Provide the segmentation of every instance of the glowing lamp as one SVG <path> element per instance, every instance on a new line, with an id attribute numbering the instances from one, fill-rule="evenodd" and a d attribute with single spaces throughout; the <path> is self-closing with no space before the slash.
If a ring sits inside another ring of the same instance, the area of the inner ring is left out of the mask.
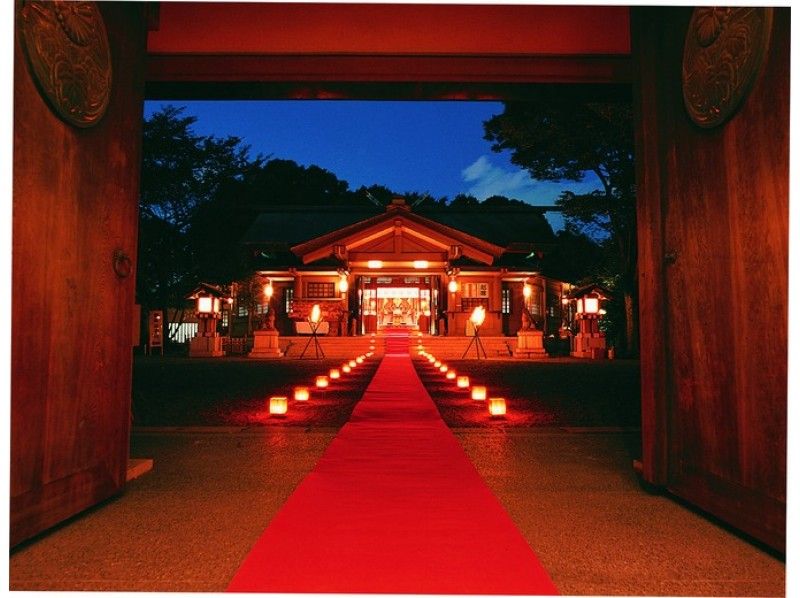
<path id="1" fill-rule="evenodd" d="M 286 415 L 288 408 L 288 402 L 287 397 L 280 396 L 276 396 L 269 399 L 269 411 L 270 415 Z"/>
<path id="2" fill-rule="evenodd" d="M 478 305 L 473 311 L 470 317 L 470 320 L 475 327 L 478 328 L 484 323 L 486 315 L 485 307 Z"/>
<path id="3" fill-rule="evenodd" d="M 269 298 L 268 299 L 272 297 L 274 293 L 274 289 L 271 281 L 269 281 L 264 287 L 263 292 L 265 297 Z"/>
<path id="4" fill-rule="evenodd" d="M 340 373 L 339 369 L 331 369 L 329 372 L 329 377 L 331 380 L 340 378 Z"/>
<path id="5" fill-rule="evenodd" d="M 413 263 L 413 267 L 416 269 L 426 269 L 430 266 L 428 260 L 415 260 Z"/>
<path id="6" fill-rule="evenodd" d="M 372 355 L 375 353 L 371 352 L 367 352 L 366 355 L 367 358 L 372 357 Z"/>
<path id="7" fill-rule="evenodd" d="M 309 321 L 315 324 L 319 323 L 321 319 L 321 309 L 319 304 L 313 304 L 309 317 Z"/>
<path id="8" fill-rule="evenodd" d="M 434 367 L 439 368 L 440 368 L 442 364 L 441 361 L 437 360 L 435 360 L 434 363 Z"/>
<path id="9" fill-rule="evenodd" d="M 371 337 L 375 337 L 376 335 L 377 334 L 373 332 L 372 334 L 371 332 Z"/>
<path id="10" fill-rule="evenodd" d="M 327 388 L 329 384 L 329 380 L 327 376 L 317 376 L 315 380 L 315 384 L 317 388 Z"/>
<path id="11" fill-rule="evenodd" d="M 350 368 L 354 368 L 358 365 L 357 364 L 356 360 L 350 360 L 348 363 L 348 364 Z"/>
<path id="12" fill-rule="evenodd" d="M 599 298 L 595 297 L 590 297 L 588 296 L 583 299 L 584 307 L 584 312 L 588 314 L 597 314 L 599 310 Z"/>
<path id="13" fill-rule="evenodd" d="M 506 413 L 506 402 L 504 398 L 490 398 L 488 401 L 488 409 L 491 416 L 494 417 L 504 416 Z"/>
<path id="14" fill-rule="evenodd" d="M 453 370 L 449 370 L 446 374 L 446 378 L 450 380 L 452 380 L 456 378 L 456 372 Z"/>
<path id="15" fill-rule="evenodd" d="M 447 365 L 443 364 L 441 364 L 440 368 L 439 366 L 439 371 L 443 373 L 446 373 L 448 370 L 449 369 Z"/>
<path id="16" fill-rule="evenodd" d="M 342 276 L 339 281 L 338 284 L 338 290 L 342 293 L 346 293 L 349 287 L 348 281 L 346 277 Z"/>
<path id="17" fill-rule="evenodd" d="M 526 283 L 526 284 L 523 285 L 523 295 L 525 299 L 529 299 L 531 297 L 532 293 L 532 289 L 530 285 Z"/>
<path id="18" fill-rule="evenodd" d="M 458 284 L 456 280 L 455 279 L 451 279 L 448 284 L 448 291 L 451 293 L 456 293 L 458 290 Z"/>
<path id="19" fill-rule="evenodd" d="M 309 391 L 308 387 L 295 387 L 294 392 L 294 399 L 297 401 L 307 401 L 309 398 Z"/>
<path id="20" fill-rule="evenodd" d="M 345 373 L 350 373 L 352 369 L 349 365 L 350 364 L 344 364 L 341 369 Z"/>
<path id="21" fill-rule="evenodd" d="M 197 314 L 208 315 L 219 313 L 219 300 L 215 297 L 197 297 Z"/>
<path id="22" fill-rule="evenodd" d="M 363 356 L 360 356 L 356 358 L 356 362 L 357 364 L 361 364 L 363 363 L 365 359 Z"/>
<path id="23" fill-rule="evenodd" d="M 436 361 L 434 356 L 432 355 L 428 355 L 427 358 L 430 363 L 434 363 Z"/>
<path id="24" fill-rule="evenodd" d="M 380 260 L 369 260 L 367 263 L 368 268 L 373 269 L 381 269 L 383 266 L 383 262 Z"/>
<path id="25" fill-rule="evenodd" d="M 467 376 L 458 376 L 457 381 L 456 383 L 458 388 L 468 388 L 469 386 L 469 377 Z"/>
<path id="26" fill-rule="evenodd" d="M 473 400 L 477 400 L 481 401 L 486 400 L 487 394 L 487 390 L 485 386 L 472 386 L 471 397 Z"/>

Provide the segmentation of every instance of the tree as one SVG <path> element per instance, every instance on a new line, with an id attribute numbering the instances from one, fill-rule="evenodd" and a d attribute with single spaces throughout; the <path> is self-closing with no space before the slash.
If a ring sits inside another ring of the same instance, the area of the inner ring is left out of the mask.
<path id="1" fill-rule="evenodd" d="M 168 315 L 168 308 L 182 305 L 184 296 L 198 281 L 202 269 L 198 262 L 197 235 L 192 235 L 192 228 L 200 211 L 214 200 L 225 185 L 243 177 L 245 173 L 261 160 L 250 162 L 247 149 L 237 137 L 220 138 L 197 135 L 192 128 L 197 118 L 183 115 L 183 109 L 167 105 L 144 121 L 140 197 L 140 224 L 137 287 L 138 300 L 146 309 L 161 309 Z"/>
<path id="2" fill-rule="evenodd" d="M 617 344 L 620 353 L 634 354 L 638 347 L 638 332 L 636 308 L 636 234 L 632 106 L 620 103 L 593 103 L 562 97 L 553 93 L 545 93 L 530 101 L 505 104 L 504 112 L 484 122 L 485 138 L 493 143 L 492 150 L 499 152 L 510 150 L 512 162 L 526 169 L 534 179 L 553 181 L 583 181 L 589 172 L 597 178 L 599 189 L 588 193 L 563 192 L 556 202 L 563 207 L 565 216 L 580 229 L 606 239 L 605 243 L 614 248 L 614 260 L 609 264 L 615 268 L 614 289 L 625 308 L 624 327 Z"/>

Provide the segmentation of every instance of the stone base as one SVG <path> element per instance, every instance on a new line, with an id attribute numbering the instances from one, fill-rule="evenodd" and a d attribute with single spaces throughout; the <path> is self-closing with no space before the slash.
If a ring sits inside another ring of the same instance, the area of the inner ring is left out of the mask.
<path id="1" fill-rule="evenodd" d="M 579 333 L 573 338 L 573 350 L 571 353 L 571 357 L 594 359 L 605 359 L 607 355 L 606 340 L 604 334 L 600 333 L 583 334 Z"/>
<path id="2" fill-rule="evenodd" d="M 254 332 L 254 343 L 253 348 L 248 355 L 249 358 L 262 359 L 267 359 L 280 358 L 283 354 L 279 347 L 279 333 L 275 330 L 259 330 Z"/>
<path id="3" fill-rule="evenodd" d="M 545 358 L 547 355 L 543 345 L 544 336 L 542 331 L 534 330 L 520 330 L 517 334 L 517 346 L 514 353 L 515 357 L 538 358 Z"/>
<path id="4" fill-rule="evenodd" d="M 189 357 L 221 357 L 225 354 L 222 349 L 222 337 L 218 336 L 196 336 L 190 340 L 189 353 Z"/>

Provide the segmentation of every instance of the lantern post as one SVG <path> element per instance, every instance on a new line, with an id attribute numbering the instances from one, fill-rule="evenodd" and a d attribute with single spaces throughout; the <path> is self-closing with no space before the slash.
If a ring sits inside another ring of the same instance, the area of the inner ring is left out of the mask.
<path id="1" fill-rule="evenodd" d="M 607 294 L 599 287 L 594 285 L 574 291 L 570 297 L 575 303 L 575 319 L 578 324 L 578 331 L 572 339 L 571 356 L 580 358 L 601 359 L 607 357 L 607 351 L 605 333 L 600 330 L 599 322 L 605 312 L 601 308 L 601 301 L 606 300 Z"/>
<path id="2" fill-rule="evenodd" d="M 211 285 L 203 283 L 187 298 L 195 300 L 195 312 L 198 322 L 198 330 L 195 336 L 189 342 L 189 357 L 222 357 L 224 353 L 222 346 L 222 338 L 217 331 L 217 324 L 221 317 L 221 302 L 222 292 Z"/>
<path id="3" fill-rule="evenodd" d="M 470 321 L 473 325 L 475 333 L 462 356 L 463 360 L 474 343 L 476 350 L 477 359 L 481 359 L 481 352 L 483 355 L 483 359 L 487 357 L 486 353 L 479 336 L 479 330 L 485 319 L 486 313 L 485 309 L 482 305 L 478 305 L 473 311 L 470 317 Z"/>
<path id="4" fill-rule="evenodd" d="M 311 329 L 311 336 L 305 346 L 299 357 L 301 359 L 303 358 L 310 344 L 313 342 L 315 351 L 315 358 L 319 359 L 321 355 L 324 359 L 325 356 L 318 339 L 317 330 L 322 320 L 320 304 L 314 304 L 308 317 L 308 321 Z"/>

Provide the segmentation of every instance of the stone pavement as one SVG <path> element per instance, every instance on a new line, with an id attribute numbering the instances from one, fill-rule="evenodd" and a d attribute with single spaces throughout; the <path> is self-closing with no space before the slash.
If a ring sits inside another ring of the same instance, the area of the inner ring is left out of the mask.
<path id="1" fill-rule="evenodd" d="M 133 432 L 131 456 L 154 458 L 154 470 L 130 483 L 125 493 L 13 550 L 10 557 L 10 586 L 12 590 L 222 591 L 269 521 L 335 436 L 337 429 L 263 428 Z M 648 493 L 639 486 L 631 467 L 631 436 L 612 432 L 576 433 L 560 429 L 509 429 L 457 428 L 453 430 L 480 473 L 516 523 L 563 594 L 645 595 L 784 596 L 785 563 L 668 497 Z"/>

